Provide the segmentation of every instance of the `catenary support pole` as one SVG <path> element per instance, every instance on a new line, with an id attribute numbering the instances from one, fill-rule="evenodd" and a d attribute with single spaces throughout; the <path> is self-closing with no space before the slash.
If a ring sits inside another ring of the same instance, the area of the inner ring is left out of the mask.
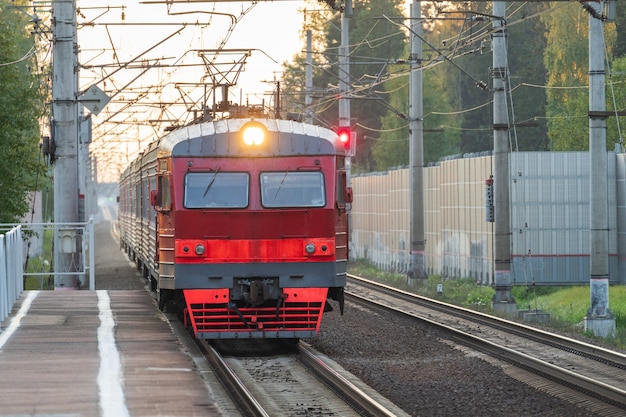
<path id="1" fill-rule="evenodd" d="M 493 1 L 493 32 L 492 36 L 493 54 L 492 80 L 493 104 L 494 166 L 494 204 L 495 210 L 494 259 L 495 263 L 494 278 L 495 293 L 492 300 L 492 305 L 495 310 L 511 315 L 515 314 L 517 310 L 515 302 L 511 292 L 512 287 L 511 272 L 511 241 L 509 176 L 509 120 L 506 99 L 506 80 L 508 76 L 508 70 L 506 40 L 507 33 L 505 16 L 506 8 L 506 1 Z"/>
<path id="2" fill-rule="evenodd" d="M 603 114 L 606 108 L 605 95 L 605 76 L 603 24 L 601 20 L 603 2 L 590 2 L 586 3 L 597 12 L 589 14 L 589 147 L 590 169 L 590 307 L 584 321 L 585 330 L 591 331 L 594 335 L 604 337 L 615 337 L 615 319 L 609 308 L 609 268 L 608 245 L 609 236 L 608 221 L 608 189 L 607 166 L 606 137 L 606 118 Z"/>
<path id="3" fill-rule="evenodd" d="M 428 279 L 425 267 L 425 245 L 426 247 L 424 212 L 424 192 L 423 169 L 424 164 L 423 141 L 423 75 L 421 67 L 422 59 L 422 35 L 421 2 L 417 0 L 413 0 L 411 7 L 411 22 L 410 41 L 411 53 L 409 61 L 411 66 L 410 79 L 410 98 L 409 109 L 410 127 L 409 131 L 410 175 L 410 268 L 407 275 L 408 283 L 412 285 L 419 283 L 423 284 Z"/>
<path id="4" fill-rule="evenodd" d="M 52 92 L 52 114 L 51 129 L 56 146 L 54 169 L 54 220 L 56 224 L 69 223 L 76 223 L 78 219 L 78 123 L 77 80 L 76 6 L 74 0 L 56 0 L 52 2 L 53 10 L 53 69 Z M 75 289 L 79 282 L 75 275 L 61 275 L 65 272 L 75 272 L 78 258 L 75 230 L 69 228 L 60 233 L 55 226 L 54 264 L 55 276 L 55 289 Z"/>

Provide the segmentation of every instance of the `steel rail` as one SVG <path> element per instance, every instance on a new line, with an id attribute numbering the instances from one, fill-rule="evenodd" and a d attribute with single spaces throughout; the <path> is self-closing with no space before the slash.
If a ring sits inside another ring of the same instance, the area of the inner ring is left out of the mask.
<path id="1" fill-rule="evenodd" d="M 494 343 L 447 326 L 439 325 L 444 326 L 446 330 L 452 332 L 454 337 L 458 342 L 503 360 L 516 366 L 563 385 L 615 406 L 626 410 L 626 391 L 602 382 L 568 370 L 506 347 Z"/>
<path id="2" fill-rule="evenodd" d="M 346 291 L 346 295 L 360 303 L 385 309 L 413 317 L 442 329 L 451 334 L 453 339 L 460 343 L 498 358 L 521 368 L 598 399 L 622 409 L 626 409 L 626 391 L 621 389 L 565 369 L 506 347 L 497 344 L 419 315 L 414 314 L 368 299 L 350 291 Z M 620 363 L 625 355 L 556 335 L 516 323 L 486 315 L 481 313 L 422 297 L 381 284 L 366 280 L 365 285 L 394 295 L 407 301 L 423 305 L 449 314 L 458 315 L 462 310 L 464 318 L 476 322 L 484 323 L 494 321 L 488 325 L 503 331 L 510 332 L 510 326 L 524 328 L 523 336 L 526 337 L 526 332 L 536 333 L 532 340 L 541 339 L 544 335 L 552 341 L 560 341 L 563 345 L 571 347 L 575 344 L 579 344 L 580 348 L 564 349 L 570 352 L 584 351 L 591 355 L 586 357 L 597 360 L 594 356 L 594 352 L 602 352 L 597 356 L 604 363 L 606 359 L 609 365 Z M 349 277 L 353 279 L 363 280 L 353 276 Z"/>
<path id="3" fill-rule="evenodd" d="M 357 411 L 361 414 L 364 412 L 374 417 L 395 417 L 395 414 L 390 411 L 327 364 L 319 358 L 313 350 L 306 343 L 300 342 L 299 346 L 300 352 L 299 360 L 319 379 L 332 389 L 333 391 L 347 403 L 354 407 L 358 407 Z"/>
<path id="4" fill-rule="evenodd" d="M 233 370 L 224 360 L 220 354 L 208 343 L 204 340 L 196 339 L 196 344 L 212 367 L 215 371 L 226 390 L 230 394 L 244 416 L 256 417 L 271 417 L 264 409 Z"/>
<path id="5" fill-rule="evenodd" d="M 398 297 L 431 309 L 479 323 L 547 345 L 615 367 L 626 370 L 626 354 L 614 351 L 560 335 L 498 317 L 432 299 L 404 291 L 379 283 L 349 274 L 348 277 L 353 280 L 358 281 L 359 285 L 363 285 L 373 288 L 378 288 Z"/>

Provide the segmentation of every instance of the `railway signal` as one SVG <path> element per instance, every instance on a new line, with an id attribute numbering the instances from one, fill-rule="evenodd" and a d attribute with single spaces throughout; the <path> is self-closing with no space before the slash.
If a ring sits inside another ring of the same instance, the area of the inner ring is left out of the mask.
<path id="1" fill-rule="evenodd" d="M 349 127 L 341 127 L 337 132 L 339 138 L 339 142 L 343 144 L 344 148 L 347 150 L 351 149 L 352 135 L 352 133 Z"/>

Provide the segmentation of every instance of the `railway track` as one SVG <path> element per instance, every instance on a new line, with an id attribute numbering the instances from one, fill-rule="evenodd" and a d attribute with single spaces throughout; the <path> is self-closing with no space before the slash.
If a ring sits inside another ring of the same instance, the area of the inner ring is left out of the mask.
<path id="1" fill-rule="evenodd" d="M 302 342 L 288 352 L 280 348 L 270 348 L 269 354 L 258 347 L 266 341 L 254 343 L 254 353 L 249 352 L 230 355 L 220 353 L 226 344 L 229 351 L 234 351 L 230 342 L 213 345 L 199 339 L 196 343 L 216 373 L 220 381 L 241 412 L 245 416 L 309 415 L 324 416 L 339 415 L 347 417 L 356 416 L 388 417 L 406 415 L 396 407 L 357 381 L 337 370 L 330 361 L 313 350 L 306 344 Z"/>
<path id="2" fill-rule="evenodd" d="M 585 407 L 607 416 L 625 415 L 626 406 L 626 355 L 513 322 L 415 295 L 354 276 L 349 276 L 346 292 L 349 301 L 365 304 L 370 308 L 390 310 L 412 316 L 446 330 L 453 341 L 514 365 L 520 369 L 531 372 L 535 375 L 533 384 L 555 395 L 575 403 L 584 403 Z"/>

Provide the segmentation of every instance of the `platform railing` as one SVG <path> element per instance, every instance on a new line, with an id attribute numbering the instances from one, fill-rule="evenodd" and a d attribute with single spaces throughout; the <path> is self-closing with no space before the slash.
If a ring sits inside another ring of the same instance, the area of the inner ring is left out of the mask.
<path id="1" fill-rule="evenodd" d="M 19 282 L 20 287 L 17 296 L 25 289 L 49 290 L 56 289 L 79 289 L 88 288 L 95 291 L 95 277 L 94 222 L 92 218 L 87 223 L 24 223 L 20 225 L 10 224 L 0 224 L 0 234 L 5 233 L 3 240 L 7 241 L 15 229 L 19 230 L 20 237 L 11 237 L 13 250 L 11 258 L 7 258 L 2 262 L 3 268 L 20 277 L 12 279 Z M 73 284 L 69 286 L 64 285 L 68 282 Z M 8 309 L 12 308 L 12 302 Z"/>
<path id="2" fill-rule="evenodd" d="M 0 235 L 0 322 L 2 322 L 10 313 L 15 302 L 23 290 L 22 261 L 22 235 L 21 226 L 18 225 L 13 227 L 7 232 Z"/>

